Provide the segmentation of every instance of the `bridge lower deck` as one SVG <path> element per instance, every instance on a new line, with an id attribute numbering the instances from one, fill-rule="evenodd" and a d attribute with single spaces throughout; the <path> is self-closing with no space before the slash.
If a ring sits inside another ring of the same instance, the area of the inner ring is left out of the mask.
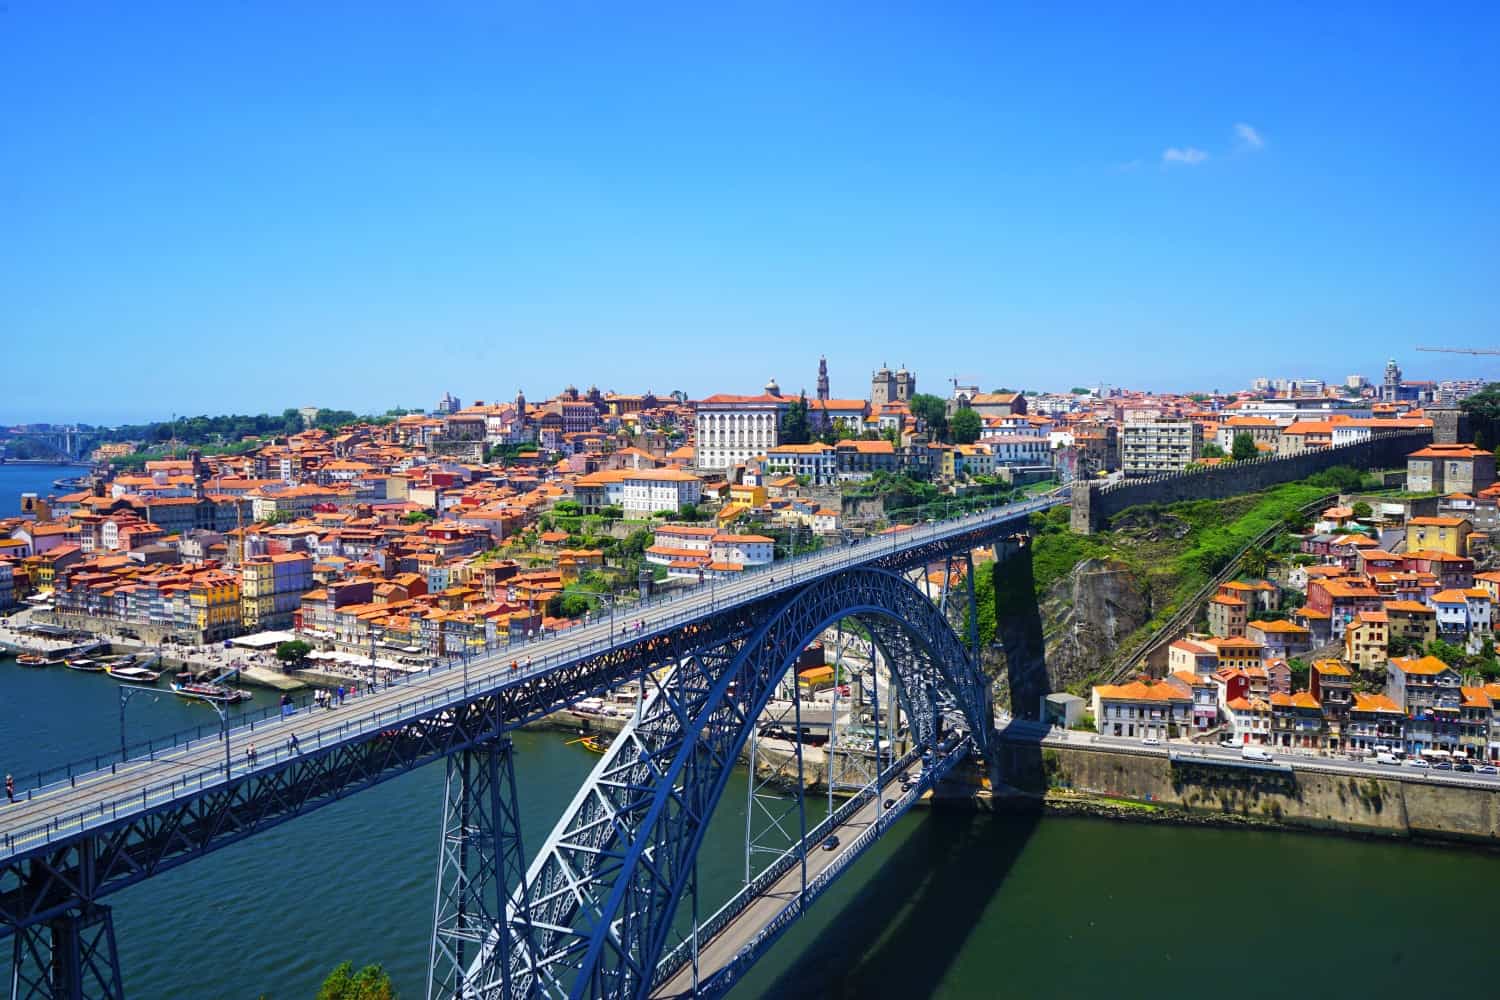
<path id="1" fill-rule="evenodd" d="M 728 965 L 780 913 L 795 902 L 804 885 L 801 865 L 793 867 L 752 902 L 720 931 L 707 941 L 700 941 L 696 984 L 691 962 L 653 991 L 651 996 L 658 1000 L 696 996 L 697 987 Z M 821 844 L 809 845 L 806 875 L 808 883 L 843 859 L 847 853 L 859 850 L 855 842 L 878 818 L 888 791 L 898 788 L 902 774 L 919 772 L 922 766 L 918 763 L 903 771 L 891 773 L 879 792 L 831 832 L 839 838 L 839 847 L 831 851 L 822 850 Z"/>

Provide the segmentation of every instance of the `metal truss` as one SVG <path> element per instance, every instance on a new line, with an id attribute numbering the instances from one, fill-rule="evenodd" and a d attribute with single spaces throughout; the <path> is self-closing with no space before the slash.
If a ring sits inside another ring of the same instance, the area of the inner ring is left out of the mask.
<path id="1" fill-rule="evenodd" d="M 14 937 L 11 994 L 12 1000 L 123 1000 L 123 990 L 110 906 L 86 905 L 53 917 L 46 922 L 29 925 Z"/>
<path id="2" fill-rule="evenodd" d="M 509 956 L 501 953 L 493 963 L 474 963 L 500 919 L 512 887 L 524 889 L 525 855 L 522 843 L 514 774 L 512 741 L 503 737 L 448 757 L 443 832 L 439 856 L 436 900 L 429 966 L 428 1000 L 468 1000 L 498 991 L 501 996 L 511 996 Z"/>
<path id="3" fill-rule="evenodd" d="M 74 910 L 104 896 L 417 767 L 479 745 L 507 731 L 667 663 L 712 634 L 748 634 L 752 618 L 767 614 L 768 601 L 732 609 L 680 627 L 671 633 L 621 645 L 519 685 L 476 691 L 473 701 L 403 718 L 393 729 L 340 742 L 336 735 L 278 763 L 225 783 L 215 771 L 182 775 L 182 795 L 161 805 L 0 861 L 0 939 Z"/>
<path id="4" fill-rule="evenodd" d="M 790 593 L 747 634 L 716 638 L 667 660 L 639 717 L 618 738 L 580 791 L 529 870 L 524 890 L 514 895 L 500 934 L 511 938 L 512 995 L 556 997 L 645 996 L 659 957 L 671 942 L 676 905 L 694 890 L 694 862 L 707 822 L 722 795 L 731 770 L 777 684 L 806 645 L 833 624 L 852 615 L 868 628 L 891 671 L 892 685 L 907 708 L 914 741 L 926 743 L 940 736 L 945 725 L 956 723 L 972 734 L 980 752 L 987 751 L 991 716 L 988 686 L 937 607 L 897 572 L 862 567 L 825 577 Z"/>

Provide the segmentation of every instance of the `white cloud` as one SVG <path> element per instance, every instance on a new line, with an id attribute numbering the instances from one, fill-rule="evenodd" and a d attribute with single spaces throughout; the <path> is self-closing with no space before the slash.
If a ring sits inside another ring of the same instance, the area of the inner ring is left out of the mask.
<path id="1" fill-rule="evenodd" d="M 1258 150 L 1264 148 L 1264 139 L 1254 127 L 1246 123 L 1235 123 L 1234 130 L 1241 144 L 1242 148 L 1250 150 Z"/>
<path id="2" fill-rule="evenodd" d="M 1170 147 L 1163 151 L 1162 160 L 1164 164 L 1178 163 L 1190 166 L 1195 166 L 1201 164 L 1209 158 L 1209 154 L 1205 151 L 1194 147 Z"/>

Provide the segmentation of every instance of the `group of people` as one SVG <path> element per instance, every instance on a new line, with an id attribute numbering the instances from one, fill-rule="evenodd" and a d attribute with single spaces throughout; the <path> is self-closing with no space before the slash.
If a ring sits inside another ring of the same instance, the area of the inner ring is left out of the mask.
<path id="1" fill-rule="evenodd" d="M 348 692 L 342 684 L 335 689 L 326 689 L 320 688 L 315 691 L 313 699 L 315 706 L 330 709 L 343 704 Z"/>

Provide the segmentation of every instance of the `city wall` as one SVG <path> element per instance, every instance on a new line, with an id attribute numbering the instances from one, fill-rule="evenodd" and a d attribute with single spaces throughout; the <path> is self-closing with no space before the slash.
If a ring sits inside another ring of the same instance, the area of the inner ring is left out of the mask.
<path id="1" fill-rule="evenodd" d="M 1171 763 L 1164 755 L 1113 749 L 1047 748 L 1039 752 L 1035 746 L 1006 745 L 1003 759 L 1009 781 L 1026 791 L 1060 790 L 1066 795 L 1149 803 L 1161 808 L 1165 819 L 1180 818 L 1186 821 L 1257 823 L 1282 827 L 1400 838 L 1438 839 L 1500 846 L 1500 789 L 1440 784 L 1392 767 L 1388 774 L 1365 776 L 1299 770 L 1293 775 L 1249 772 L 1221 765 Z"/>
<path id="2" fill-rule="evenodd" d="M 1189 500 L 1226 498 L 1305 478 L 1336 465 L 1367 469 L 1404 466 L 1406 454 L 1432 443 L 1432 432 L 1421 430 L 1382 434 L 1361 442 L 1278 457 L 1261 457 L 1188 472 L 1172 473 L 1102 485 L 1091 483 L 1085 488 L 1073 488 L 1070 525 L 1074 532 L 1087 534 L 1104 528 L 1111 517 L 1131 507 L 1146 504 L 1169 504 Z"/>

